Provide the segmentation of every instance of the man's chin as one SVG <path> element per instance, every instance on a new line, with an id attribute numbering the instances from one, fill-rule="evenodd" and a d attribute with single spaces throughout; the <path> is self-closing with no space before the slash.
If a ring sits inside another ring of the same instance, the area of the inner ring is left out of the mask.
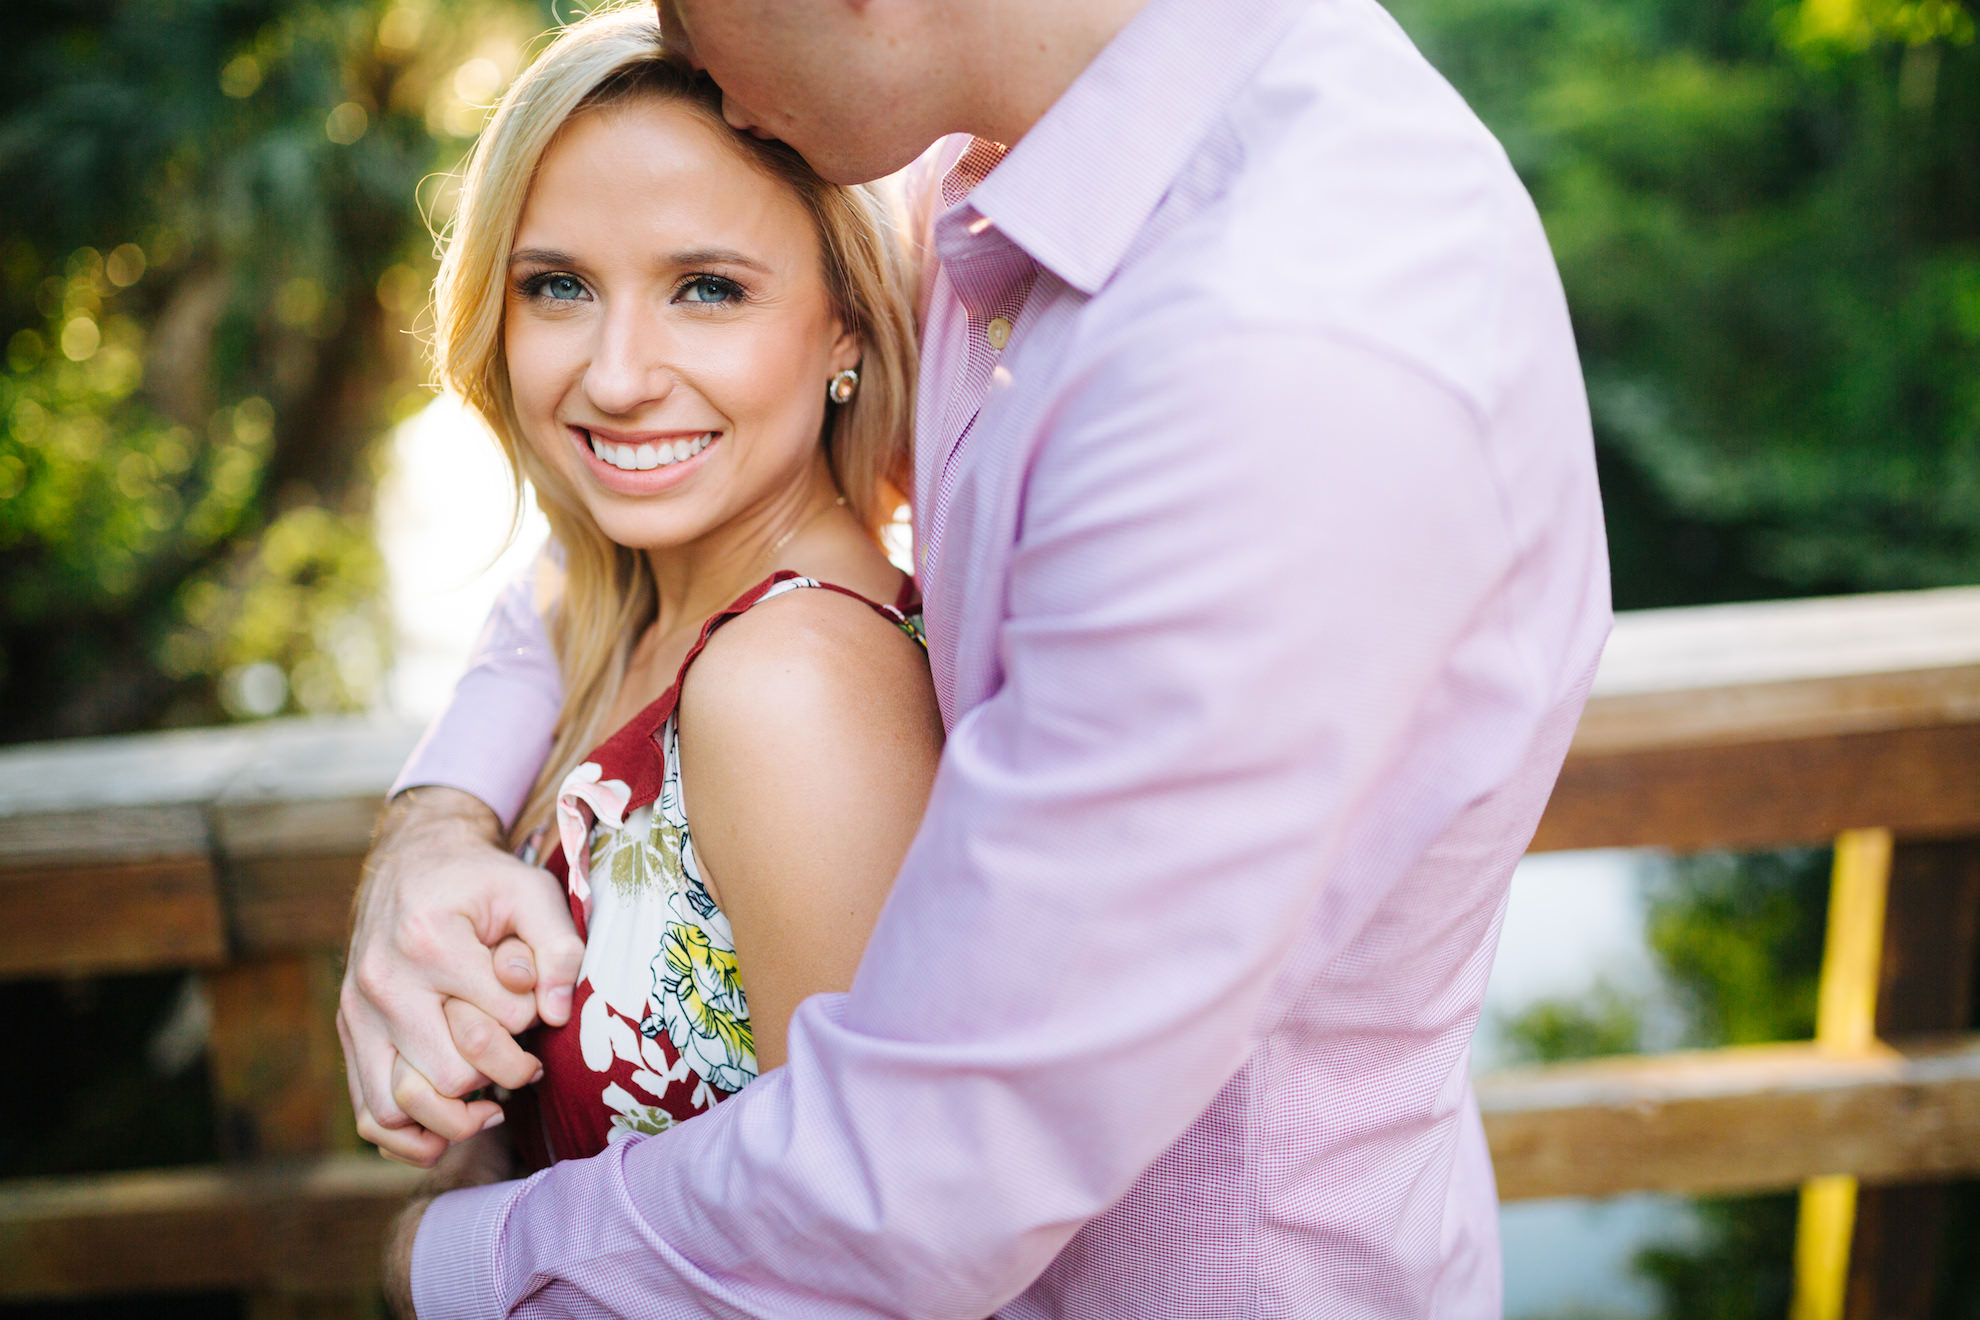
<path id="1" fill-rule="evenodd" d="M 893 151 L 863 151 L 851 153 L 821 149 L 815 153 L 792 143 L 820 177 L 830 183 L 845 186 L 874 182 L 899 172 L 919 158 L 931 143 L 914 148 L 900 148 Z"/>

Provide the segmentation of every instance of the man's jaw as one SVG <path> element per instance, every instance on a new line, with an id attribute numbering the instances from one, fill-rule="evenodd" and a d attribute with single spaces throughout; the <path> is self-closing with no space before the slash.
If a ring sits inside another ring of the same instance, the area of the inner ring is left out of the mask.
<path id="1" fill-rule="evenodd" d="M 688 35 L 678 9 L 678 0 L 656 0 L 656 6 L 664 43 L 667 49 L 682 56 L 697 72 L 705 72 Z"/>

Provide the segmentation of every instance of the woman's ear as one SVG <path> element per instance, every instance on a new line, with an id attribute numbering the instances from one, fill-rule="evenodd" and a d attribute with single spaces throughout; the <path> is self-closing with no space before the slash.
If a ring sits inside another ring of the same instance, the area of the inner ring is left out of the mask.
<path id="1" fill-rule="evenodd" d="M 858 366 L 863 356 L 863 346 L 858 335 L 850 330 L 841 330 L 834 344 L 829 362 L 832 373 Z"/>

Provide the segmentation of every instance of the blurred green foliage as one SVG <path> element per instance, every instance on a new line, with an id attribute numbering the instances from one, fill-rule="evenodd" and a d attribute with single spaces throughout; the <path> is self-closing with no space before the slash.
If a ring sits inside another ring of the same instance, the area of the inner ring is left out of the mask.
<path id="1" fill-rule="evenodd" d="M 1617 605 L 1633 607 L 1980 581 L 1980 50 L 1970 9 L 1946 0 L 1394 0 L 1398 17 L 1500 137 L 1540 207 L 1561 266 L 1588 379 L 1609 519 Z"/>
<path id="2" fill-rule="evenodd" d="M 1644 1046 L 1644 1010 L 1638 996 L 1601 977 L 1585 992 L 1568 997 L 1547 998 L 1531 1004 L 1497 1025 L 1509 1061 L 1528 1063 L 1559 1061 L 1637 1052 Z"/>
<path id="3" fill-rule="evenodd" d="M 1980 582 L 1980 46 L 1971 9 L 1957 0 L 1394 0 L 1397 16 L 1498 135 L 1536 198 L 1554 245 L 1577 328 L 1596 431 L 1619 608 Z M 1649 892 L 1649 942 L 1681 1015 L 1681 1043 L 1704 1046 L 1810 1036 L 1828 887 L 1825 852 L 1678 859 Z M 1645 1249 L 1636 1262 L 1671 1320 L 1741 1320 L 1784 1315 L 1789 1297 L 1794 1198 L 1700 1201 L 1697 1241 Z M 1585 995 L 1537 1004 L 1501 1028 L 1512 1050 L 1533 1060 L 1630 1051 L 1645 1044 L 1644 1008 L 1627 991 L 1599 982 Z M 1980 1307 L 1971 1279 L 1947 1278 L 1939 1291 L 1946 1307 Z M 1954 1228 L 1971 1233 L 1971 1204 Z"/>
<path id="4" fill-rule="evenodd" d="M 368 509 L 374 445 L 387 426 L 423 401 L 414 326 L 432 270 L 432 238 L 414 200 L 422 182 L 453 162 L 545 13 L 522 0 L 166 0 L 40 0 L 0 8 L 10 75 L 0 87 L 0 345 L 0 741 L 365 705 L 373 698 L 390 649 Z"/>

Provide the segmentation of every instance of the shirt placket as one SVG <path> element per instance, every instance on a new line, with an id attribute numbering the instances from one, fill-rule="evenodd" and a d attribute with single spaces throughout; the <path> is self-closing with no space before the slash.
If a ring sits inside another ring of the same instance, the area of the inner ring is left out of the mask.
<path id="1" fill-rule="evenodd" d="M 1037 266 L 1027 255 L 994 231 L 989 219 L 964 211 L 945 216 L 938 229 L 938 245 L 951 286 L 966 315 L 965 353 L 960 371 L 945 379 L 928 381 L 929 386 L 946 392 L 939 434 L 945 455 L 936 477 L 923 547 L 924 567 L 937 558 L 962 458 L 976 430 L 982 409 L 997 382 L 1004 357 L 1021 334 L 1025 301 L 1035 281 Z"/>

